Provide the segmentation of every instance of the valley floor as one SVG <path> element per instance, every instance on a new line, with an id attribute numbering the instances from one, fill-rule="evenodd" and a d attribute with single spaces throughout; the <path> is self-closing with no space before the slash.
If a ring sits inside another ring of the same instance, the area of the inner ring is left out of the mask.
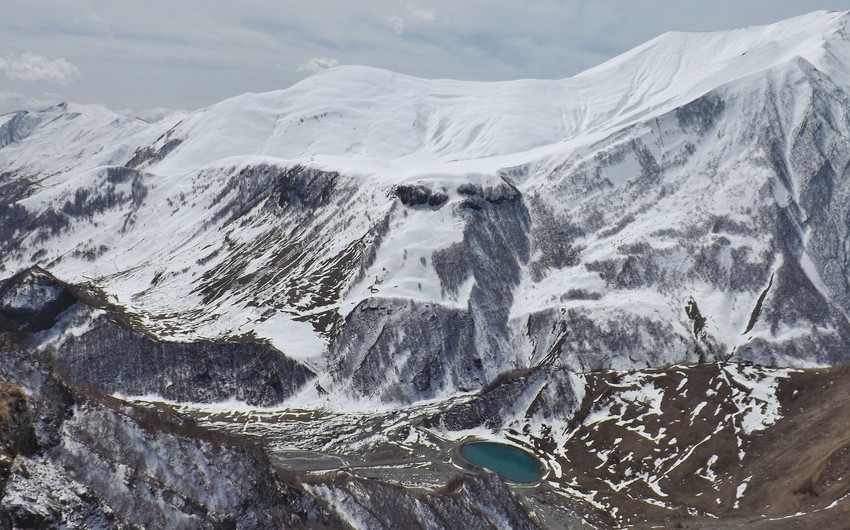
<path id="1" fill-rule="evenodd" d="M 426 495 L 443 489 L 459 475 L 482 474 L 456 457 L 457 447 L 474 438 L 509 441 L 534 452 L 546 465 L 546 477 L 535 485 L 507 484 L 541 527 L 651 527 L 732 528 L 743 524 L 757 528 L 806 528 L 843 521 L 850 513 L 850 410 L 850 366 L 812 370 L 773 370 L 744 365 L 716 363 L 628 373 L 602 372 L 587 374 L 589 392 L 564 438 L 534 436 L 513 430 L 495 431 L 483 427 L 459 432 L 445 428 L 440 415 L 474 399 L 469 397 L 369 414 L 290 409 L 222 410 L 218 407 L 138 401 L 136 405 L 151 408 L 166 407 L 210 430 L 260 440 L 279 473 L 309 483 L 351 477 L 394 484 Z M 742 421 L 762 421 L 757 430 L 742 429 Z M 775 394 L 758 392 L 773 384 Z"/>

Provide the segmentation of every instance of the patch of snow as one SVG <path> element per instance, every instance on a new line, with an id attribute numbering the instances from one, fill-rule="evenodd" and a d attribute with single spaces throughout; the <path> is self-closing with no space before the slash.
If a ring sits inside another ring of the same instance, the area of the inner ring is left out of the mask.
<path id="1" fill-rule="evenodd" d="M 760 369 L 749 365 L 726 364 L 723 368 L 723 373 L 727 374 L 730 379 L 730 385 L 733 389 L 732 399 L 738 409 L 742 429 L 745 435 L 763 430 L 777 422 L 781 417 L 780 403 L 777 394 L 778 385 L 780 380 L 788 378 L 791 372 L 789 369 Z"/>
<path id="2" fill-rule="evenodd" d="M 741 484 L 739 484 L 736 490 L 736 499 L 733 508 L 738 509 L 740 504 L 740 500 L 742 499 L 752 475 L 748 476 Z"/>
<path id="3" fill-rule="evenodd" d="M 691 413 L 689 424 L 692 425 L 697 417 L 704 407 L 705 408 L 708 404 L 708 402 L 702 401 L 695 407 Z"/>

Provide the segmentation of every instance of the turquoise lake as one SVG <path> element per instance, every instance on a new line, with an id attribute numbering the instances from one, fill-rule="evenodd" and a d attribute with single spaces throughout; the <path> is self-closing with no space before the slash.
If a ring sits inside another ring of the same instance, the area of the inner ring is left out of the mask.
<path id="1" fill-rule="evenodd" d="M 461 457 L 474 465 L 488 469 L 497 473 L 506 479 L 516 482 L 534 482 L 542 478 L 542 468 L 538 460 L 526 452 L 505 444 L 489 442 L 472 442 L 463 445 L 460 450 Z"/>

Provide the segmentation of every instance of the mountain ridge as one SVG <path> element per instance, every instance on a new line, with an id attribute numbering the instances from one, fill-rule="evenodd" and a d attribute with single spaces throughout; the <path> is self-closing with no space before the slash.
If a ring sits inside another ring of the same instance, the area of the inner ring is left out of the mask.
<path id="1" fill-rule="evenodd" d="M 391 390 L 377 392 L 391 400 L 427 399 L 482 387 L 500 373 L 532 366 L 551 353 L 572 370 L 625 369 L 732 357 L 773 364 L 836 362 L 846 335 L 847 290 L 827 256 L 829 235 L 814 236 L 807 211 L 844 196 L 836 190 L 844 150 L 806 127 L 830 127 L 845 135 L 847 84 L 836 66 L 850 62 L 844 40 L 848 15 L 822 12 L 772 25 L 728 32 L 664 35 L 598 67 L 564 80 L 483 83 L 422 80 L 364 67 L 342 67 L 311 77 L 283 91 L 241 96 L 198 111 L 147 124 L 95 107 L 64 105 L 1 124 L 12 142 L 0 149 L 0 181 L 10 218 L 20 218 L 19 228 L 4 237 L 9 272 L 38 262 L 68 282 L 96 282 L 154 332 L 181 341 L 254 332 L 320 374 L 323 388 L 361 395 L 367 387 L 349 388 L 349 363 L 356 357 L 377 373 L 390 369 Z M 783 324 L 776 292 L 791 289 L 786 277 L 806 278 L 808 300 L 825 299 L 830 310 Z M 807 317 L 825 330 L 817 334 L 832 353 L 819 356 L 772 345 L 798 342 Z M 384 343 L 362 342 L 392 322 L 401 335 L 377 334 Z M 583 91 L 596 98 L 595 106 L 563 99 Z M 431 344 L 425 359 L 405 353 L 417 343 Z M 697 329 L 686 306 L 692 304 L 703 323 Z M 709 57 L 703 50 L 724 42 L 722 52 Z M 429 318 L 444 322 L 431 337 Z M 413 204 L 413 189 L 428 203 Z M 458 344 L 451 334 L 473 337 Z"/>

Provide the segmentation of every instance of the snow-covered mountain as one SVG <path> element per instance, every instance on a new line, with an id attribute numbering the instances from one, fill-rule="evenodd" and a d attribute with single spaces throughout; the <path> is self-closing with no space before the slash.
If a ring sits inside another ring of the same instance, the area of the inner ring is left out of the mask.
<path id="1" fill-rule="evenodd" d="M 767 26 L 715 33 L 669 33 L 570 79 L 484 83 L 418 79 L 372 68 L 340 66 L 277 92 L 242 95 L 195 112 L 175 112 L 151 124 L 96 106 L 68 104 L 0 116 L 0 354 L 0 402 L 19 415 L 0 413 L 0 520 L 110 527 L 115 520 L 144 526 L 177 520 L 182 527 L 271 524 L 390 527 L 414 517 L 424 527 L 452 526 L 462 519 L 472 527 L 574 524 L 638 524 L 720 516 L 767 516 L 760 506 L 779 495 L 791 504 L 770 508 L 770 523 L 801 515 L 827 518 L 850 491 L 837 481 L 846 466 L 844 424 L 832 423 L 818 443 L 808 444 L 804 434 L 824 418 L 844 416 L 847 369 L 802 370 L 850 361 L 850 14 L 819 12 Z M 546 481 L 520 492 L 492 476 L 452 481 L 451 448 L 469 435 L 484 432 L 514 441 L 545 461 Z M 776 462 L 796 466 L 792 477 L 774 487 Z M 263 514 L 244 508 L 257 490 Z M 788 463 L 795 450 L 809 460 Z M 127 469 L 127 450 L 138 465 Z M 205 506 L 204 491 L 218 492 Z"/>
<path id="2" fill-rule="evenodd" d="M 97 107 L 65 104 L 40 112 L 8 114 L 0 119 L 0 244 L 6 276 L 37 264 L 68 283 L 96 285 L 158 337 L 183 340 L 255 334 L 318 373 L 324 390 L 402 402 L 479 389 L 501 373 L 553 361 L 577 371 L 635 368 L 729 358 L 781 365 L 831 364 L 848 359 L 850 292 L 847 276 L 850 56 L 848 14 L 820 12 L 772 25 L 720 33 L 668 33 L 595 68 L 565 80 L 482 83 L 419 79 L 365 67 L 337 67 L 280 91 L 239 96 L 194 113 L 178 113 L 150 125 Z"/>

